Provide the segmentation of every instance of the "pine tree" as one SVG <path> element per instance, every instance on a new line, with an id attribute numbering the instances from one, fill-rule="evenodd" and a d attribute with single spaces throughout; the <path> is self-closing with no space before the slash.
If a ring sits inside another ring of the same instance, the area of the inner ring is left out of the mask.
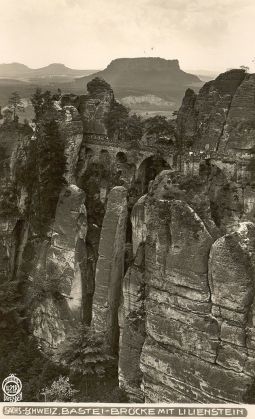
<path id="1" fill-rule="evenodd" d="M 16 280 L 12 280 L 3 274 L 1 274 L 0 277 L 0 329 L 4 329 L 5 327 L 11 328 L 17 325 L 22 319 L 21 310 L 22 312 L 23 306 L 20 300 L 21 295 L 18 290 L 19 282 Z"/>
<path id="2" fill-rule="evenodd" d="M 102 378 L 105 374 L 110 362 L 115 359 L 109 355 L 108 356 L 103 335 L 92 330 L 85 326 L 80 326 L 71 338 L 70 338 L 68 343 L 61 348 L 60 353 L 60 361 L 69 366 L 70 372 L 81 375 L 85 378 L 86 390 L 88 390 L 88 386 L 90 379 L 96 376 Z"/>
<path id="3" fill-rule="evenodd" d="M 31 100 L 33 104 L 35 113 L 35 117 L 34 121 L 36 125 L 35 135 L 35 139 L 31 145 L 31 149 L 33 149 L 33 162 L 35 175 L 34 176 L 32 188 L 33 193 L 31 201 L 32 223 L 40 235 L 44 236 L 54 215 L 60 191 L 65 183 L 64 175 L 66 164 L 66 159 L 64 151 L 64 143 L 61 137 L 56 119 L 56 112 L 54 108 L 54 101 L 53 97 L 49 91 L 42 93 L 40 89 L 37 89 Z"/>
<path id="4" fill-rule="evenodd" d="M 21 100 L 20 96 L 17 92 L 13 92 L 9 99 L 8 103 L 9 105 L 9 109 L 11 110 L 13 117 L 13 121 L 17 121 L 18 119 L 17 111 L 24 111 L 24 106 Z"/>
<path id="5" fill-rule="evenodd" d="M 106 91 L 111 91 L 111 87 L 104 79 L 97 77 L 96 77 L 90 81 L 87 85 L 87 89 L 90 95 L 96 95 Z"/>
<path id="6" fill-rule="evenodd" d="M 64 175 L 66 164 L 66 160 L 64 152 L 64 144 L 61 138 L 56 120 L 51 120 L 49 121 L 43 122 L 41 131 L 38 138 L 38 162 L 39 174 L 40 204 L 41 224 L 47 226 L 54 215 L 60 191 L 65 182 Z"/>
<path id="7" fill-rule="evenodd" d="M 74 389 L 72 384 L 69 381 L 69 377 L 59 376 L 59 378 L 52 383 L 50 387 L 47 387 L 43 389 L 42 393 L 45 397 L 45 401 L 50 402 L 48 401 L 55 402 L 69 402 L 73 400 L 73 396 L 77 393 L 78 393 L 78 390 Z"/>
<path id="8" fill-rule="evenodd" d="M 143 133 L 143 126 L 142 122 L 141 117 L 135 114 L 129 116 L 126 122 L 125 131 L 125 140 L 129 141 L 133 141 L 135 145 L 142 137 Z"/>
<path id="9" fill-rule="evenodd" d="M 31 101 L 34 109 L 35 117 L 34 121 L 38 121 L 40 118 L 42 114 L 43 97 L 42 90 L 39 88 L 37 88 L 35 92 L 31 98 Z"/>
<path id="10" fill-rule="evenodd" d="M 119 102 L 115 101 L 112 105 L 110 110 L 105 119 L 106 127 L 107 127 L 108 135 L 111 139 L 116 133 L 119 139 L 120 138 L 121 138 L 125 129 L 127 123 L 129 112 L 127 108 Z"/>
<path id="11" fill-rule="evenodd" d="M 173 135 L 174 129 L 171 121 L 168 121 L 165 116 L 159 115 L 154 116 L 156 117 L 152 117 L 145 120 L 145 130 L 147 134 L 151 135 L 166 136 Z"/>

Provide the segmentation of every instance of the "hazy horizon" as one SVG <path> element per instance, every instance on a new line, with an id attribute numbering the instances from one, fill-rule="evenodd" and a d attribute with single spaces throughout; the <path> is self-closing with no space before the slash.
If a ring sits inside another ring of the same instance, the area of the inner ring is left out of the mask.
<path id="1" fill-rule="evenodd" d="M 0 65 L 22 64 L 28 67 L 33 70 L 38 70 L 42 68 L 44 68 L 50 65 L 64 65 L 69 68 L 76 70 L 86 70 L 101 71 L 105 69 L 103 68 L 81 68 L 73 67 L 69 66 L 62 62 L 63 63 L 57 62 L 50 62 L 41 67 L 30 66 L 27 64 L 23 62 L 11 61 L 13 62 L 0 62 Z M 199 72 L 206 74 L 211 74 L 218 73 L 218 71 L 217 70 L 199 69 L 200 68 L 192 69 L 185 69 L 180 66 L 181 70 L 188 72 L 190 71 L 190 72 L 194 71 Z M 105 68 L 110 64 L 110 62 L 116 59 L 123 58 L 123 59 L 130 58 L 141 58 L 139 57 L 117 57 L 112 59 L 111 59 Z M 145 58 L 161 58 L 166 59 L 163 57 L 156 57 L 148 56 Z M 168 59 L 171 60 L 179 60 L 178 58 L 174 58 L 172 59 Z"/>
<path id="2" fill-rule="evenodd" d="M 189 71 L 201 71 L 220 72 L 230 68 L 246 65 L 250 67 L 250 71 L 255 71 L 254 52 L 248 50 L 247 45 L 251 44 L 255 34 L 254 22 L 255 14 L 255 5 L 253 0 L 185 0 L 106 0 L 45 0 L 41 1 L 33 0 L 11 0 L 7 3 L 0 0 L 1 7 L 0 26 L 1 43 L 0 48 L 1 63 L 20 62 L 32 68 L 39 68 L 54 63 L 62 63 L 71 68 L 99 70 L 105 68 L 114 58 L 153 56 L 169 59 L 178 59 L 182 70 Z"/>

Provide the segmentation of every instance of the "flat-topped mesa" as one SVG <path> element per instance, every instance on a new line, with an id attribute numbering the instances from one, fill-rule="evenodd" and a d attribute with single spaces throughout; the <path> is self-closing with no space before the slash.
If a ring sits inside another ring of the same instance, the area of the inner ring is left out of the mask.
<path id="1" fill-rule="evenodd" d="M 166 105 L 168 101 L 169 110 L 179 106 L 186 88 L 193 86 L 197 88 L 203 84 L 197 76 L 181 70 L 178 60 L 168 60 L 157 57 L 138 57 L 136 58 L 121 58 L 114 60 L 103 70 L 85 77 L 80 78 L 75 80 L 75 87 L 84 88 L 89 81 L 96 77 L 102 78 L 111 85 L 117 98 L 120 99 L 134 97 L 139 97 L 142 101 L 148 95 L 153 95 L 158 100 L 164 100 Z"/>
<path id="2" fill-rule="evenodd" d="M 139 57 L 135 58 L 121 58 L 113 60 L 107 67 L 106 69 L 96 73 L 87 77 L 81 78 L 78 82 L 83 81 L 88 81 L 96 76 L 104 78 L 112 85 L 114 89 L 121 87 L 130 86 L 136 87 L 140 85 L 141 89 L 148 84 L 150 80 L 154 85 L 156 81 L 161 85 L 167 85 L 167 83 L 174 84 L 177 80 L 181 83 L 185 83 L 200 82 L 199 78 L 195 75 L 187 73 L 180 69 L 179 63 L 178 59 L 168 60 L 157 57 Z M 164 81 L 162 78 L 164 75 Z"/>
<path id="3" fill-rule="evenodd" d="M 198 77 L 186 73 L 180 69 L 179 61 L 177 59 L 169 60 L 164 59 L 157 57 L 138 57 L 136 58 L 122 58 L 116 59 L 110 62 L 105 71 L 109 72 L 113 72 L 117 74 L 128 73 L 133 72 L 138 73 L 143 71 L 147 72 L 151 72 L 156 71 L 159 73 L 168 72 L 168 74 L 176 75 L 176 73 L 180 72 L 184 75 L 185 74 L 187 78 L 190 77 L 190 80 L 199 81 Z"/>

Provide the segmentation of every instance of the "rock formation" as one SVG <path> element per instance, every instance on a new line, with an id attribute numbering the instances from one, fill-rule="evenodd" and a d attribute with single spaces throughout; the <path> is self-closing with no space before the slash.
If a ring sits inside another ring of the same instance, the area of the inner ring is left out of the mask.
<path id="1" fill-rule="evenodd" d="M 249 290 L 254 282 L 253 259 L 254 251 L 253 224 L 248 222 L 241 223 L 237 232 L 226 235 L 217 240 L 209 233 L 203 221 L 189 205 L 181 200 L 157 200 L 151 207 L 147 229 L 145 269 L 146 284 L 148 288 L 145 299 L 146 315 L 146 338 L 142 350 L 140 367 L 143 373 L 143 386 L 146 401 L 151 402 L 165 401 L 170 402 L 235 402 L 246 401 L 248 392 L 254 382 L 245 369 L 249 350 L 241 336 L 245 336 L 249 321 L 248 310 L 254 295 Z M 238 304 L 235 300 L 235 292 L 238 296 Z M 240 289 L 240 279 L 243 285 Z"/>
<path id="2" fill-rule="evenodd" d="M 104 332 L 106 337 L 107 343 L 113 351 L 116 348 L 118 336 L 118 309 L 119 305 L 122 281 L 124 273 L 124 263 L 126 231 L 127 206 L 126 189 L 120 186 L 113 188 L 109 194 L 106 211 L 102 227 L 99 248 L 99 255 L 96 268 L 95 285 L 95 290 L 93 300 L 93 317 L 92 322 L 96 330 Z"/>
<path id="3" fill-rule="evenodd" d="M 113 91 L 106 82 L 90 82 L 86 96 L 64 95 L 54 101 L 58 131 L 66 160 L 65 182 L 60 189 L 52 217 L 45 222 L 41 216 L 34 221 L 34 191 L 23 183 L 26 172 L 29 147 L 36 146 L 37 132 L 17 125 L 15 129 L 9 122 L 0 128 L 1 165 L 1 207 L 0 218 L 1 274 L 21 281 L 23 299 L 29 308 L 27 313 L 30 331 L 36 336 L 42 350 L 55 350 L 68 340 L 74 326 L 80 322 L 105 335 L 105 350 L 118 356 L 119 382 L 131 401 L 162 402 L 177 402 L 230 403 L 254 402 L 255 358 L 254 296 L 255 272 L 254 114 L 254 77 L 241 70 L 231 70 L 204 85 L 198 94 L 188 88 L 177 117 L 175 141 L 167 144 L 156 138 L 143 138 L 135 144 L 108 135 L 107 116 L 115 103 Z M 45 227 L 40 235 L 38 224 Z"/>

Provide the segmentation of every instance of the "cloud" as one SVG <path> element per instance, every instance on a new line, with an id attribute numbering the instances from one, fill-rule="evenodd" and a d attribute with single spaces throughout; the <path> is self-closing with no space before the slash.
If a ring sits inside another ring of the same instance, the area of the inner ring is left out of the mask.
<path id="1" fill-rule="evenodd" d="M 193 39 L 201 44 L 214 45 L 222 40 L 228 35 L 232 19 L 240 13 L 240 10 L 244 10 L 252 5 L 252 0 L 176 0 L 147 0 L 148 10 L 152 8 L 154 12 L 152 14 L 153 18 L 152 21 L 160 21 L 161 26 L 164 30 L 168 27 L 171 31 L 175 30 L 175 34 L 183 39 L 187 38 L 191 40 Z"/>

